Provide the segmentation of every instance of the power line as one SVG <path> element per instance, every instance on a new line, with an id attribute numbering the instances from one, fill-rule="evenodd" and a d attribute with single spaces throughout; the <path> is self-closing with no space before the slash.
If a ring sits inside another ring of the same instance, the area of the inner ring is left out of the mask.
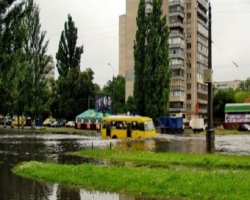
<path id="1" fill-rule="evenodd" d="M 238 66 L 235 61 L 234 61 L 223 51 L 219 48 L 218 48 L 216 44 L 215 46 L 215 44 L 212 40 L 212 44 L 219 50 L 230 60 L 231 60 L 232 64 L 233 63 L 237 68 Z"/>

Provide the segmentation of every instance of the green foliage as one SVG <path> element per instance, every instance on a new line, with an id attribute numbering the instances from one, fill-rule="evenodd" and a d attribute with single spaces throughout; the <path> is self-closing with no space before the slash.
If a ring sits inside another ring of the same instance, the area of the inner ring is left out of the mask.
<path id="1" fill-rule="evenodd" d="M 56 53 L 57 65 L 56 65 L 60 76 L 66 77 L 68 72 L 71 68 L 80 67 L 81 55 L 83 52 L 83 46 L 78 47 L 76 46 L 78 37 L 77 34 L 77 29 L 72 19 L 71 15 L 68 15 L 68 20 L 69 21 L 65 22 L 64 29 L 64 31 L 62 31 L 60 40 L 58 52 Z"/>
<path id="2" fill-rule="evenodd" d="M 133 95 L 135 102 L 136 108 L 136 112 L 142 115 L 145 115 L 144 91 L 145 91 L 144 83 L 146 82 L 147 77 L 145 77 L 144 72 L 144 68 L 146 60 L 146 40 L 148 20 L 146 16 L 145 10 L 146 8 L 145 2 L 144 0 L 140 0 L 137 17 L 136 19 L 137 29 L 134 44 L 134 86 Z"/>
<path id="3" fill-rule="evenodd" d="M 56 83 L 53 104 L 51 108 L 52 112 L 55 117 L 61 118 L 65 118 L 69 120 L 75 119 L 76 115 L 88 109 L 94 107 L 94 103 L 95 91 L 100 90 L 100 88 L 95 84 L 93 84 L 93 78 L 94 72 L 90 69 L 86 69 L 86 71 L 82 72 L 80 70 L 81 55 L 83 52 L 83 46 L 77 48 L 77 30 L 71 16 L 68 14 L 68 20 L 69 21 L 65 22 L 64 29 L 61 34 L 61 38 L 59 43 L 59 47 L 58 51 L 56 55 L 57 63 L 57 68 L 59 73 L 59 77 Z"/>
<path id="4" fill-rule="evenodd" d="M 125 101 L 124 103 L 125 95 L 125 78 L 122 76 L 118 75 L 117 77 L 114 77 L 114 84 L 112 79 L 112 81 L 108 81 L 106 85 L 104 85 L 103 89 L 103 93 L 112 95 L 113 89 L 114 86 L 114 112 L 117 113 L 123 113 L 125 110 Z"/>
<path id="5" fill-rule="evenodd" d="M 242 81 L 237 89 L 237 91 L 245 91 L 250 92 L 250 78 L 246 78 L 248 79 L 246 81 Z"/>
<path id="6" fill-rule="evenodd" d="M 134 113 L 135 115 L 136 111 L 136 106 L 134 98 L 135 97 L 129 96 L 126 102 L 125 107 L 125 111 L 129 111 L 130 113 Z"/>
<path id="7" fill-rule="evenodd" d="M 246 98 L 250 98 L 250 91 L 245 91 L 241 90 L 239 91 L 237 90 L 235 94 L 235 99 L 236 103 L 243 103 Z"/>
<path id="8" fill-rule="evenodd" d="M 145 115 L 155 118 L 158 116 L 167 115 L 168 111 L 168 107 L 170 88 L 171 72 L 169 68 L 169 58 L 168 39 L 169 33 L 168 28 L 166 25 L 166 16 L 162 16 L 162 0 L 153 0 L 153 11 L 147 14 L 145 12 L 145 1 L 141 0 L 139 6 L 137 20 L 137 25 L 138 29 L 136 33 L 136 40 L 134 44 L 134 56 L 135 64 L 134 68 L 135 72 L 134 91 L 134 98 L 138 114 Z"/>
<path id="9" fill-rule="evenodd" d="M 95 86 L 93 83 L 93 78 L 94 72 L 90 69 L 85 70 L 87 71 L 81 72 L 79 68 L 71 68 L 68 72 L 66 77 L 60 76 L 59 77 L 56 83 L 56 89 L 54 105 L 52 109 L 53 116 L 60 118 L 65 118 L 69 120 L 75 119 L 76 116 L 89 108 L 94 108 Z"/>
<path id="10" fill-rule="evenodd" d="M 26 63 L 25 68 L 25 82 L 23 85 L 23 90 L 22 92 L 23 96 L 22 100 L 24 110 L 23 111 L 34 119 L 34 118 L 38 117 L 47 110 L 47 106 L 45 106 L 48 100 L 48 96 L 45 94 L 48 94 L 47 89 L 48 81 L 47 83 L 46 75 L 50 72 L 51 68 L 49 65 L 50 58 L 46 54 L 49 42 L 45 40 L 46 32 L 41 30 L 40 18 L 40 14 L 39 5 L 35 4 L 33 0 L 28 0 L 26 3 L 26 8 L 31 8 L 32 11 L 25 16 L 23 23 L 26 28 L 26 37 L 24 46 L 25 60 Z"/>
<path id="11" fill-rule="evenodd" d="M 0 2 L 0 89 L 1 91 L 0 96 L 1 100 L 0 111 L 3 115 L 8 113 L 11 115 L 13 114 L 14 110 L 16 110 L 18 106 L 18 102 L 21 92 L 22 86 L 24 82 L 24 78 L 25 66 L 23 57 L 24 57 L 22 48 L 26 37 L 26 33 L 25 28 L 22 22 L 23 17 L 31 10 L 23 8 L 24 3 L 18 3 L 14 4 L 15 1 L 10 1 L 4 0 Z"/>
<path id="12" fill-rule="evenodd" d="M 225 116 L 225 104 L 228 103 L 235 103 L 235 91 L 231 88 L 230 87 L 227 91 L 225 90 L 220 90 L 220 89 L 215 92 L 213 98 L 213 114 L 214 118 L 224 118 Z"/>

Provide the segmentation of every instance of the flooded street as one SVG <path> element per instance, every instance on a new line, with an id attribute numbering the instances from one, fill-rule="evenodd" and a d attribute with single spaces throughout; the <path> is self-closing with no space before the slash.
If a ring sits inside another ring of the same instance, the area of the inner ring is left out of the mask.
<path id="1" fill-rule="evenodd" d="M 78 135 L 54 134 L 48 134 L 16 132 L 10 132 L 10 128 L 5 130 L 1 129 L 0 134 L 0 199 L 3 200 L 63 200 L 91 200 L 95 199 L 102 200 L 131 200 L 142 199 L 133 196 L 109 193 L 94 192 L 90 192 L 83 189 L 66 188 L 56 184 L 47 184 L 27 179 L 14 175 L 11 171 L 12 167 L 23 161 L 28 161 L 32 160 L 39 161 L 50 161 L 64 163 L 76 164 L 86 162 L 96 162 L 95 160 L 78 158 L 70 156 L 63 155 L 64 152 L 74 151 L 92 148 L 115 148 L 127 150 L 132 149 L 142 150 L 146 151 L 165 152 L 201 153 L 206 153 L 206 146 L 205 136 L 165 135 L 159 134 L 155 139 L 135 140 L 102 140 L 97 136 L 94 137 Z M 237 136 L 215 136 L 215 143 L 216 153 L 225 154 L 250 155 L 250 135 L 239 135 Z"/>

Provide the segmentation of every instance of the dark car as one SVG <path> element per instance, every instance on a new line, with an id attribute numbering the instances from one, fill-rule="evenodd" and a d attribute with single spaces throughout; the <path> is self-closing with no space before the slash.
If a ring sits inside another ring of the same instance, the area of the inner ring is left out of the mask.
<path id="1" fill-rule="evenodd" d="M 65 124 L 61 121 L 56 121 L 50 124 L 52 125 L 49 126 L 54 127 L 61 127 Z"/>
<path id="2" fill-rule="evenodd" d="M 243 124 L 238 127 L 238 131 L 250 131 L 250 125 L 248 124 Z"/>

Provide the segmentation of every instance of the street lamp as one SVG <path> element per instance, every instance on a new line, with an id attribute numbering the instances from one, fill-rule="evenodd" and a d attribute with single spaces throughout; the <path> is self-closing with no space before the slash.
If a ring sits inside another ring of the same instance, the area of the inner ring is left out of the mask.
<path id="1" fill-rule="evenodd" d="M 113 73 L 112 86 L 112 100 L 111 105 L 112 109 L 112 113 L 114 113 L 114 71 L 113 67 L 110 63 L 106 63 L 112 68 Z"/>

